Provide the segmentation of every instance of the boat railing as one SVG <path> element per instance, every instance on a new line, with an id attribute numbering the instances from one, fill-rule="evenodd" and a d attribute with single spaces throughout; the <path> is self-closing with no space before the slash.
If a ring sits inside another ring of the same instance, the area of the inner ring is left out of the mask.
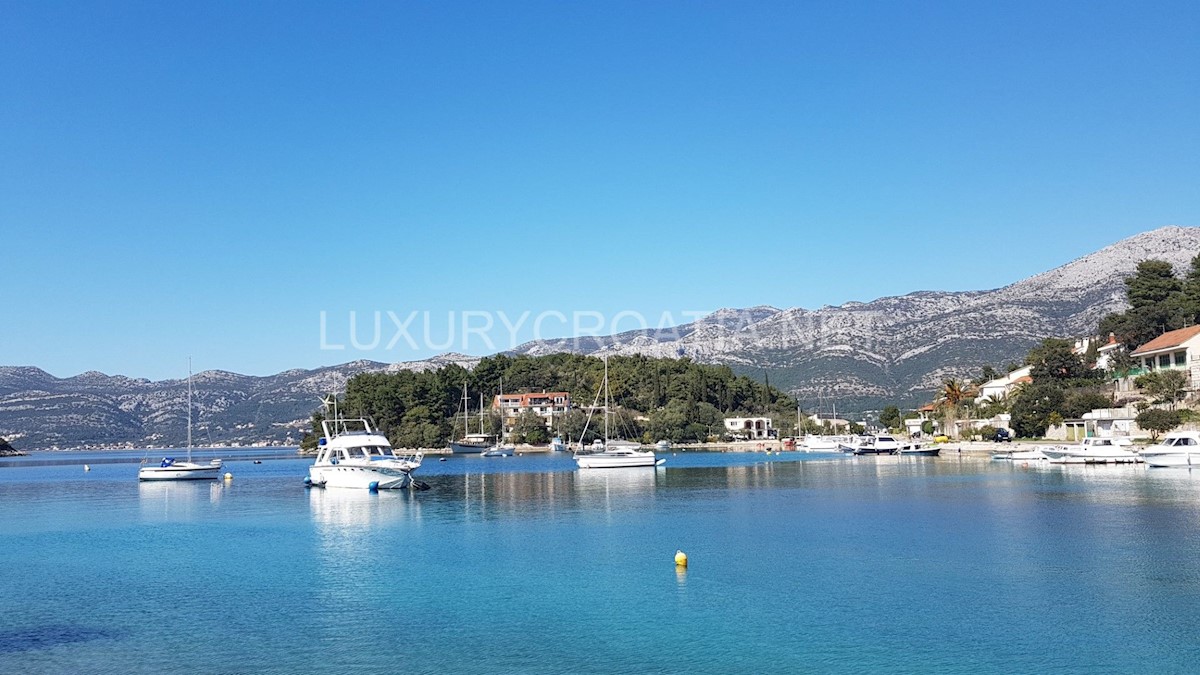
<path id="1" fill-rule="evenodd" d="M 414 463 L 418 465 L 423 463 L 424 453 L 420 452 L 393 452 L 395 459 Z"/>
<path id="2" fill-rule="evenodd" d="M 321 422 L 325 438 L 332 438 L 343 435 L 360 434 L 366 435 L 375 433 L 369 421 L 363 418 L 354 419 L 339 418 L 335 419 L 326 419 Z"/>

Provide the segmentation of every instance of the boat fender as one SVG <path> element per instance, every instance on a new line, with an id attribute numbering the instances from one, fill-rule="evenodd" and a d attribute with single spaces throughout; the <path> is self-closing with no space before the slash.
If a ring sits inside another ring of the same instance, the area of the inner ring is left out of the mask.
<path id="1" fill-rule="evenodd" d="M 379 485 L 378 481 L 373 481 L 369 483 L 368 488 L 369 492 L 373 493 L 377 493 L 379 489 Z"/>

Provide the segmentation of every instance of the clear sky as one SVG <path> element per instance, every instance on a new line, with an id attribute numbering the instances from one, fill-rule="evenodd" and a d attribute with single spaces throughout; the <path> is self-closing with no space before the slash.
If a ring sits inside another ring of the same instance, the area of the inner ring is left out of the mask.
<path id="1" fill-rule="evenodd" d="M 531 312 L 518 337 L 529 337 L 535 317 L 551 312 L 538 328 L 542 337 L 561 336 L 624 312 L 687 321 L 683 313 L 763 304 L 808 308 L 923 290 L 967 290 L 1000 287 L 1143 231 L 1170 224 L 1200 226 L 1200 3 L 1188 2 L 379 2 L 9 2 L 0 9 L 0 308 L 0 365 L 36 365 L 62 377 L 92 369 L 154 379 L 183 375 L 189 355 L 197 366 L 261 375 L 364 358 L 401 362 L 447 350 L 490 353 L 483 339 L 464 339 L 461 328 L 494 321 L 493 344 L 508 347 L 499 312 L 513 322 Z M 369 347 L 375 312 L 381 316 L 380 347 L 356 350 L 348 340 L 351 311 Z"/>

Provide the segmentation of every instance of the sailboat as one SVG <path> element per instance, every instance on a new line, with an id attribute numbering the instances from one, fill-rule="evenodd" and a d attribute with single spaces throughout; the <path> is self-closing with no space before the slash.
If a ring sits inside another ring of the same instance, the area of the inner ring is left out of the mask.
<path id="1" fill-rule="evenodd" d="M 191 363 L 189 358 L 188 392 L 187 401 L 187 460 L 181 461 L 171 457 L 164 457 L 157 466 L 144 459 L 139 468 L 138 479 L 144 481 L 215 479 L 219 476 L 222 465 L 222 459 L 214 459 L 207 463 L 192 462 L 191 454 L 192 448 L 192 380 Z"/>
<path id="2" fill-rule="evenodd" d="M 462 398 L 463 420 L 464 424 L 463 431 L 463 436 L 459 439 L 450 442 L 450 448 L 453 454 L 478 454 L 488 449 L 495 443 L 495 438 L 490 434 L 484 433 L 483 426 L 484 422 L 483 393 L 480 394 L 480 433 L 471 433 L 469 429 L 469 422 L 467 390 L 467 385 L 464 381 Z"/>
<path id="3" fill-rule="evenodd" d="M 610 441 L 608 420 L 610 405 L 607 356 L 604 360 L 604 370 L 603 389 L 605 400 L 604 413 L 605 417 L 604 440 L 603 449 L 597 452 L 575 454 L 574 459 L 580 468 L 606 468 L 651 467 L 664 464 L 666 460 L 657 458 L 652 450 L 641 450 L 639 444 L 625 441 Z M 583 448 L 583 438 L 581 434 L 580 447 Z"/>
<path id="4" fill-rule="evenodd" d="M 501 438 L 485 450 L 481 452 L 481 456 L 486 457 L 502 457 L 513 456 L 515 452 L 515 446 L 503 442 L 505 416 L 504 409 L 503 382 L 501 377 L 498 401 L 501 417 Z M 482 393 L 481 395 L 481 412 L 482 410 Z M 482 417 L 481 419 L 481 432 L 482 430 Z"/>

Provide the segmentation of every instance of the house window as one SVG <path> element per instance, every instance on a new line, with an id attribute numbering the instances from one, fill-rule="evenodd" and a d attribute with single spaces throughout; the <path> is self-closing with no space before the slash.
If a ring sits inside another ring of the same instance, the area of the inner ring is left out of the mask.
<path id="1" fill-rule="evenodd" d="M 1174 365 L 1182 367 L 1182 366 L 1186 366 L 1187 360 L 1186 352 L 1176 352 L 1174 355 Z"/>
<path id="2" fill-rule="evenodd" d="M 1159 367 L 1168 368 L 1171 366 L 1171 356 L 1168 354 L 1163 354 L 1158 356 L 1158 363 Z"/>
<path id="3" fill-rule="evenodd" d="M 1153 370 L 1155 366 L 1155 360 L 1152 358 L 1148 358 L 1144 360 L 1144 365 L 1147 370 Z"/>

